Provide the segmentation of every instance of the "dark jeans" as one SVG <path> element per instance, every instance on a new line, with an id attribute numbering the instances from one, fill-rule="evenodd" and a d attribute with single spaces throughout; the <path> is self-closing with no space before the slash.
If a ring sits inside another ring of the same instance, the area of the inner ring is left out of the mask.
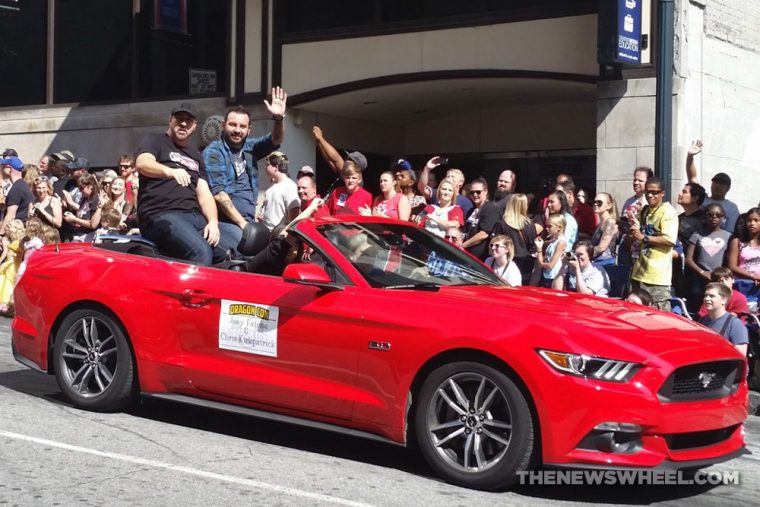
<path id="1" fill-rule="evenodd" d="M 242 238 L 243 229 L 241 229 L 238 225 L 228 222 L 219 221 L 220 239 L 218 246 L 221 249 L 226 252 L 231 249 L 237 252 L 239 244 Z"/>
<path id="2" fill-rule="evenodd" d="M 203 235 L 203 231 L 208 222 L 200 212 L 185 212 L 173 211 L 167 212 L 145 224 L 141 224 L 141 231 L 142 235 L 157 245 L 160 253 L 166 256 L 182 259 L 208 266 L 215 262 L 221 262 L 225 256 L 225 250 L 219 247 L 213 248 L 208 244 Z"/>

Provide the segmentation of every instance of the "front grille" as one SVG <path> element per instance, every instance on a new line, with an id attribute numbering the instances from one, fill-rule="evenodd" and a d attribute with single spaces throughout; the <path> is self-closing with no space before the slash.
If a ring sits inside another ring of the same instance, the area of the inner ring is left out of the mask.
<path id="1" fill-rule="evenodd" d="M 660 400 L 670 402 L 717 399 L 727 396 L 735 392 L 744 375 L 744 362 L 739 360 L 728 360 L 696 364 L 682 367 L 674 371 L 665 382 L 658 393 Z"/>
<path id="2" fill-rule="evenodd" d="M 715 430 L 664 435 L 669 448 L 675 451 L 705 447 L 720 443 L 730 438 L 740 425 L 738 424 L 729 427 Z"/>

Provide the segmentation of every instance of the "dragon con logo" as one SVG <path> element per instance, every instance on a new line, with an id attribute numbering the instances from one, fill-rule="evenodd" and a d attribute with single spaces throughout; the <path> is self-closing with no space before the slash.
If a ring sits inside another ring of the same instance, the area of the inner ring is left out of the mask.
<path id="1" fill-rule="evenodd" d="M 270 313 L 270 309 L 254 305 L 246 304 L 231 304 L 229 310 L 229 315 L 243 315 L 252 316 L 268 320 Z"/>

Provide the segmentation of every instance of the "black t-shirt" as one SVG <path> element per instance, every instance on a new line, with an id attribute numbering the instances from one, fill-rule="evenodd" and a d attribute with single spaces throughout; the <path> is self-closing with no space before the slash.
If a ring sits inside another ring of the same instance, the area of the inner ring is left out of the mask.
<path id="1" fill-rule="evenodd" d="M 149 134 L 142 139 L 138 148 L 138 154 L 149 153 L 153 155 L 158 162 L 169 167 L 186 169 L 191 178 L 191 183 L 186 187 L 179 185 L 174 178 L 153 178 L 140 174 L 139 179 L 140 191 L 138 195 L 138 213 L 140 223 L 149 223 L 153 217 L 157 218 L 163 213 L 171 211 L 194 211 L 201 212 L 196 192 L 197 183 L 199 178 L 206 179 L 206 173 L 201 154 L 195 148 L 179 146 L 174 143 L 166 133 L 161 134 Z"/>
<path id="2" fill-rule="evenodd" d="M 501 218 L 498 206 L 491 201 L 487 201 L 479 208 L 473 208 L 465 220 L 465 233 L 468 239 L 474 236 L 481 231 L 486 232 L 489 236 L 481 242 L 466 249 L 481 260 L 485 260 L 489 253 L 489 243 L 491 234 Z"/>
<path id="3" fill-rule="evenodd" d="M 700 209 L 689 215 L 682 213 L 678 216 L 679 220 L 679 224 L 678 239 L 680 240 L 685 251 L 690 238 L 694 233 L 699 231 L 703 228 L 706 215 L 705 209 Z"/>
<path id="4" fill-rule="evenodd" d="M 6 197 L 6 208 L 14 205 L 18 206 L 15 217 L 20 220 L 25 222 L 27 220 L 29 213 L 29 205 L 34 202 L 34 197 L 28 185 L 22 178 L 13 183 Z"/>

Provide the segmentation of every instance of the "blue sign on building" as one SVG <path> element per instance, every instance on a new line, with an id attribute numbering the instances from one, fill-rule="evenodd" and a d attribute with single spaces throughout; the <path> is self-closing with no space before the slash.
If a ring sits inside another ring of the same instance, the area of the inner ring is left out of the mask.
<path id="1" fill-rule="evenodd" d="M 615 67 L 637 65 L 641 65 L 642 37 L 642 5 L 645 0 L 599 0 L 598 23 L 598 60 L 600 64 Z"/>
<path id="2" fill-rule="evenodd" d="M 642 0 L 617 0 L 618 4 L 617 54 L 618 61 L 636 64 L 641 64 L 641 38 Z"/>

